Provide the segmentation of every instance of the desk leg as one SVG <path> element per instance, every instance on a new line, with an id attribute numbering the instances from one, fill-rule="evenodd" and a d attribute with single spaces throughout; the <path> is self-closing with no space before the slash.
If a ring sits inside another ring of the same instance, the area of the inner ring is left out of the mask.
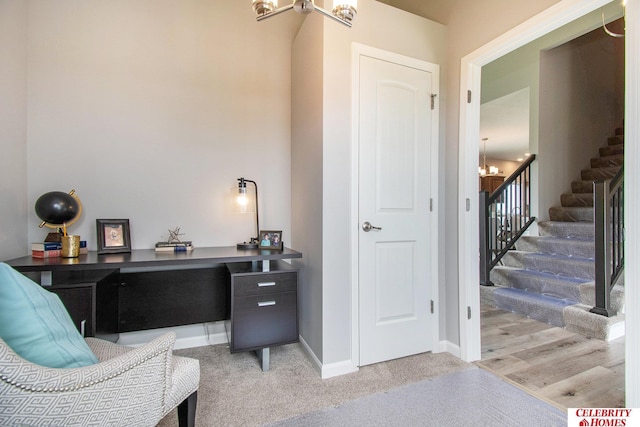
<path id="1" fill-rule="evenodd" d="M 269 363 L 270 348 L 267 347 L 256 351 L 257 356 L 261 363 L 261 367 L 263 372 L 269 371 L 269 369 L 270 361 Z"/>
<path id="2" fill-rule="evenodd" d="M 51 286 L 52 284 L 52 271 L 41 271 L 40 274 L 41 275 L 40 280 L 40 285 L 44 287 L 45 286 Z"/>

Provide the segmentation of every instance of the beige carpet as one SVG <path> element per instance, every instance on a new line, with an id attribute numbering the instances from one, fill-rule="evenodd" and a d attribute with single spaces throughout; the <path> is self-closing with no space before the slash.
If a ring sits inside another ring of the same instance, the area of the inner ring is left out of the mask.
<path id="1" fill-rule="evenodd" d="M 271 348 L 271 369 L 267 372 L 262 372 L 254 352 L 230 354 L 227 345 L 220 345 L 178 350 L 176 354 L 200 359 L 201 379 L 198 394 L 196 425 L 200 427 L 221 426 L 258 426 L 323 408 L 338 405 L 357 398 L 440 375 L 463 370 L 475 366 L 462 361 L 447 353 L 434 354 L 428 353 L 363 367 L 358 372 L 322 380 L 300 345 L 293 344 Z M 160 427 L 178 426 L 175 410 L 161 421 Z"/>

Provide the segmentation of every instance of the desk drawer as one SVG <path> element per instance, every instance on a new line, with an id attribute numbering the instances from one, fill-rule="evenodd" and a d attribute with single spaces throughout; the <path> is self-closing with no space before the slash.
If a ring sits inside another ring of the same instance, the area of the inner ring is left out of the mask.
<path id="1" fill-rule="evenodd" d="M 233 293 L 234 297 L 242 297 L 256 295 L 262 295 L 270 293 L 283 292 L 295 292 L 297 281 L 297 271 L 289 271 L 285 272 L 243 275 L 236 275 L 233 279 Z"/>
<path id="2" fill-rule="evenodd" d="M 297 294 L 292 291 L 279 294 L 271 294 L 267 296 L 253 296 L 234 299 L 232 318 L 232 334 L 231 351 L 238 351 L 251 350 L 298 341 L 297 306 Z"/>

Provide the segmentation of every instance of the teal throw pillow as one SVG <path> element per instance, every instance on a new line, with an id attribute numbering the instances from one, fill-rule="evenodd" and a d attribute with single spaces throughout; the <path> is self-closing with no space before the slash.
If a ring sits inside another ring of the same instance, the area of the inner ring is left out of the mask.
<path id="1" fill-rule="evenodd" d="M 47 290 L 4 263 L 0 263 L 0 338 L 21 357 L 35 364 L 53 368 L 73 368 L 87 366 L 99 362 L 74 325 L 65 307 L 57 295 Z"/>

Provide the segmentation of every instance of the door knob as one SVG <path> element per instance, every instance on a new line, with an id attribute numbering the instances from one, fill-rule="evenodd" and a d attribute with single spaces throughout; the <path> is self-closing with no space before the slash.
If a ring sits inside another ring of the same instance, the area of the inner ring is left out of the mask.
<path id="1" fill-rule="evenodd" d="M 369 222 L 367 221 L 362 224 L 362 229 L 366 232 L 368 232 L 372 230 L 383 230 L 381 229 L 383 228 L 374 226 Z"/>

